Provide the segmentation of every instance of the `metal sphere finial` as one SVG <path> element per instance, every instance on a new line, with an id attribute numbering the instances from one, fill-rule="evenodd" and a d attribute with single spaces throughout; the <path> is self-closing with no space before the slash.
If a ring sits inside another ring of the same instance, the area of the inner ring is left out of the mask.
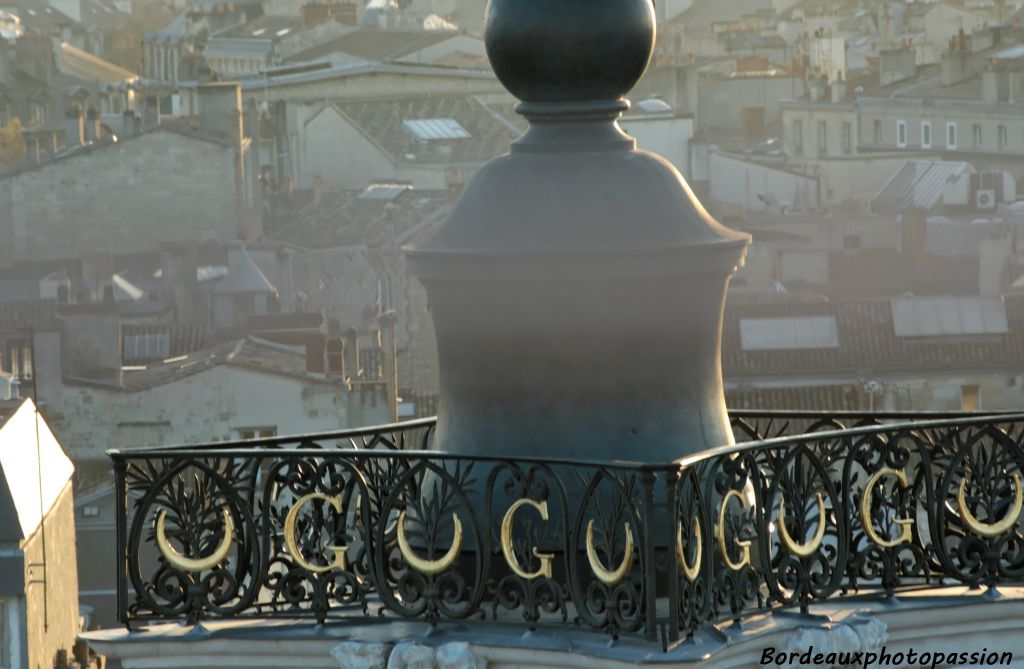
<path id="1" fill-rule="evenodd" d="M 652 0 L 489 0 L 485 22 L 485 43 L 490 62 L 497 77 L 510 92 L 522 101 L 539 103 L 617 100 L 631 90 L 646 70 L 654 48 L 655 32 L 655 16 Z"/>

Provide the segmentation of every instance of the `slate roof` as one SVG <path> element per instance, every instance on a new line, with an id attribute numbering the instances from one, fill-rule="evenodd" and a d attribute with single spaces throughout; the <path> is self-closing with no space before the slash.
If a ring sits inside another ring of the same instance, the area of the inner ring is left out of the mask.
<path id="1" fill-rule="evenodd" d="M 446 96 L 341 102 L 335 103 L 336 107 L 366 135 L 395 161 L 457 163 L 463 162 L 481 163 L 507 152 L 510 143 L 520 135 L 505 122 L 497 119 L 492 111 L 474 97 Z M 421 145 L 403 125 L 404 121 L 418 119 L 453 119 L 471 135 L 469 139 L 451 140 L 451 156 L 434 155 L 422 151 Z"/>
<path id="2" fill-rule="evenodd" d="M 263 15 L 249 21 L 244 24 L 221 31 L 210 37 L 223 38 L 258 38 L 276 41 L 295 34 L 303 29 L 303 19 L 299 16 Z"/>
<path id="3" fill-rule="evenodd" d="M 119 10 L 110 0 L 79 0 L 80 5 L 81 21 L 83 25 L 96 28 L 105 31 L 115 31 L 131 23 L 132 17 L 128 14 Z"/>
<path id="4" fill-rule="evenodd" d="M 20 302 L 0 303 L 0 332 L 12 332 L 34 330 L 54 329 L 59 327 L 59 321 L 56 315 L 56 300 L 36 300 L 28 302 Z"/>
<path id="5" fill-rule="evenodd" d="M 723 370 L 726 377 L 786 376 L 809 374 L 822 376 L 837 375 L 858 375 L 867 370 L 879 371 L 992 370 L 1006 371 L 1024 368 L 1024 296 L 1005 296 L 1004 301 L 1009 333 L 1003 335 L 909 338 L 896 336 L 890 299 L 839 300 L 831 302 L 766 301 L 727 304 L 723 328 Z M 738 322 L 741 318 L 814 316 L 833 315 L 837 322 L 839 346 L 835 348 L 757 351 L 742 351 Z"/>
<path id="6" fill-rule="evenodd" d="M 364 60 L 382 62 L 396 59 L 445 41 L 458 34 L 449 32 L 394 30 L 384 30 L 368 27 L 362 27 L 340 37 L 299 52 L 288 58 L 286 62 L 303 62 L 321 59 L 336 53 L 348 54 Z"/>
<path id="7" fill-rule="evenodd" d="M 872 200 L 871 209 L 873 213 L 882 213 L 897 214 L 913 209 L 933 210 L 941 203 L 944 189 L 949 185 L 968 178 L 975 171 L 967 162 L 910 160 L 894 173 Z"/>
<path id="8" fill-rule="evenodd" d="M 276 294 L 277 291 L 253 260 L 243 246 L 238 252 L 230 255 L 227 275 L 215 285 L 214 292 L 220 294 L 250 294 L 255 293 Z"/>
<path id="9" fill-rule="evenodd" d="M 326 191 L 319 200 L 308 205 L 289 217 L 293 222 L 275 232 L 271 238 L 311 249 L 352 246 L 375 247 L 394 243 L 426 221 L 439 218 L 441 212 L 447 212 L 450 205 L 447 192 L 406 189 L 390 199 L 361 197 L 365 191 L 349 190 Z"/>

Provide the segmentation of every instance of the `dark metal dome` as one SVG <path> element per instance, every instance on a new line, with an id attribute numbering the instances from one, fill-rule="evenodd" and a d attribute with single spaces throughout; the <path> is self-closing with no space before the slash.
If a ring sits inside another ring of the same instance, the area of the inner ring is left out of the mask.
<path id="1" fill-rule="evenodd" d="M 654 7 L 649 0 L 490 0 L 485 20 L 485 44 L 494 72 L 505 87 L 520 100 L 531 102 L 581 101 L 619 99 L 632 89 L 647 67 L 654 47 L 655 29 Z"/>

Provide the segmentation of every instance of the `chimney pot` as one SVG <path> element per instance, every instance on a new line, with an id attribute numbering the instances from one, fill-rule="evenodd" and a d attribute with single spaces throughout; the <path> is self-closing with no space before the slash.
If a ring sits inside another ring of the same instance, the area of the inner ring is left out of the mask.
<path id="1" fill-rule="evenodd" d="M 67 110 L 65 114 L 65 148 L 72 148 L 82 144 L 84 136 L 84 126 L 82 113 L 82 109 L 77 105 L 72 105 Z"/>

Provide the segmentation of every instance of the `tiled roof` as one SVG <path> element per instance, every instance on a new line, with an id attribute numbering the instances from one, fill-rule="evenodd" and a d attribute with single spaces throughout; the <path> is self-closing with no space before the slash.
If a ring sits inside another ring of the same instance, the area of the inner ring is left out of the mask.
<path id="1" fill-rule="evenodd" d="M 446 97 L 428 97 L 344 102 L 336 103 L 337 108 L 343 113 L 361 130 L 396 161 L 410 160 L 415 162 L 472 163 L 484 162 L 508 151 L 509 143 L 519 136 L 508 124 L 496 118 L 493 112 L 475 98 L 459 96 Z M 404 126 L 405 120 L 452 119 L 470 134 L 470 138 L 452 140 L 450 155 L 434 155 L 429 152 L 423 152 L 420 143 Z"/>
<path id="2" fill-rule="evenodd" d="M 329 382 L 321 377 L 309 374 L 306 369 L 306 357 L 302 351 L 252 338 L 228 341 L 178 358 L 170 358 L 166 361 L 148 365 L 142 370 L 124 372 L 122 384 L 127 391 L 140 391 L 167 384 L 222 365 L 228 365 L 272 374 L 295 377 L 315 382 Z"/>
<path id="3" fill-rule="evenodd" d="M 846 384 L 835 385 L 758 388 L 754 387 L 726 388 L 725 392 L 726 402 L 730 410 L 744 410 L 793 409 L 830 411 L 856 410 L 860 408 L 858 386 Z"/>
<path id="4" fill-rule="evenodd" d="M 18 331 L 51 329 L 59 327 L 59 321 L 56 315 L 56 300 L 37 300 L 29 302 L 0 303 L 0 332 L 14 332 Z"/>
<path id="5" fill-rule="evenodd" d="M 723 368 L 725 377 L 788 376 L 811 374 L 823 376 L 836 375 L 858 375 L 866 370 L 881 371 L 1016 369 L 1024 367 L 1024 296 L 1005 296 L 1005 308 L 1009 331 L 1005 335 L 905 338 L 896 337 L 891 301 L 882 299 L 803 303 L 788 301 L 728 304 L 723 327 Z M 831 348 L 756 351 L 744 351 L 741 344 L 739 322 L 742 318 L 763 317 L 783 318 L 832 314 L 835 318 L 838 330 L 839 347 Z"/>

